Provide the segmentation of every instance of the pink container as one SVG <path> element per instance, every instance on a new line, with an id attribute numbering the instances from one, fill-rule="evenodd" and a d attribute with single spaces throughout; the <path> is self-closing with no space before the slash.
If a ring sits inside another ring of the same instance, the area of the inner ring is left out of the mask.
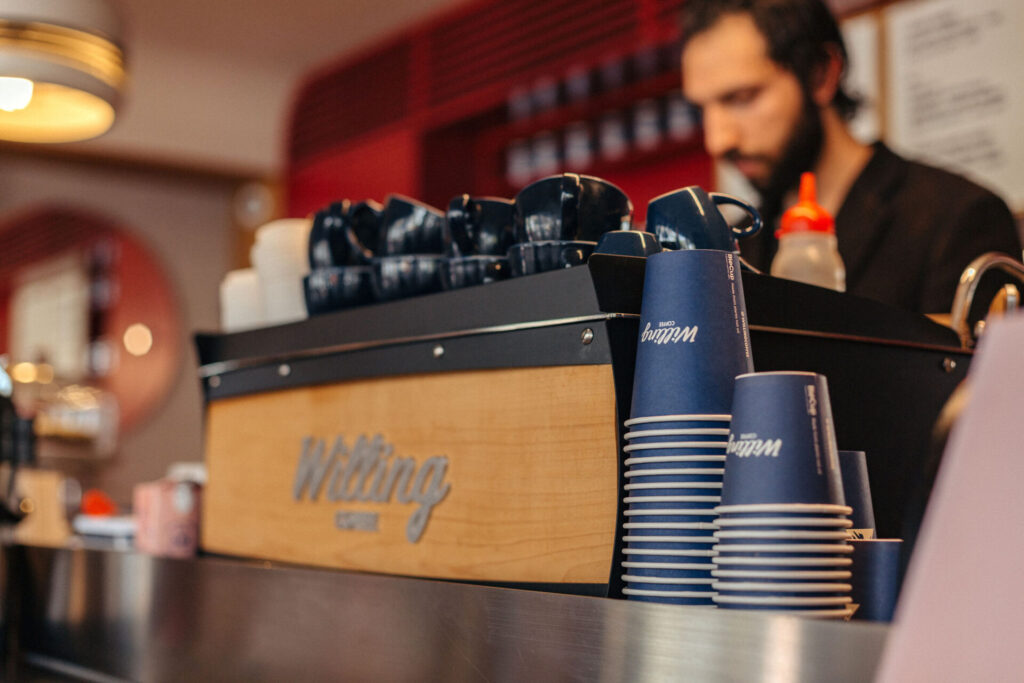
<path id="1" fill-rule="evenodd" d="M 195 556 L 198 542 L 201 487 L 195 483 L 164 479 L 135 485 L 133 492 L 133 508 L 137 521 L 136 548 L 145 553 L 162 556 L 181 558 Z"/>

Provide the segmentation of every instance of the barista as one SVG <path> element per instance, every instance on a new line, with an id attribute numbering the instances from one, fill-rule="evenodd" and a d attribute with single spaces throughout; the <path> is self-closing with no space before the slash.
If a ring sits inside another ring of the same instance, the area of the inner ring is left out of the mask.
<path id="1" fill-rule="evenodd" d="M 773 233 L 782 209 L 794 201 L 800 173 L 810 170 L 817 175 L 818 200 L 835 218 L 838 247 L 846 269 L 847 291 L 919 313 L 949 313 L 959 276 L 970 261 L 984 252 L 999 251 L 1021 259 L 1021 245 L 1013 218 L 1005 203 L 991 192 L 959 176 L 899 157 L 880 142 L 867 146 L 853 138 L 847 124 L 859 104 L 843 87 L 848 56 L 837 23 L 821 0 L 687 0 L 683 12 L 682 80 L 685 97 L 702 112 L 706 150 L 716 160 L 732 163 L 760 193 L 766 229 L 741 244 L 741 253 L 751 264 L 767 272 L 778 245 Z"/>

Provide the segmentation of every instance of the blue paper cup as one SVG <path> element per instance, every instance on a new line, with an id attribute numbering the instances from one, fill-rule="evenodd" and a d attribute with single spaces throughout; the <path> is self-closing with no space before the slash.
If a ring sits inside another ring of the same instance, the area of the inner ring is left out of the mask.
<path id="1" fill-rule="evenodd" d="M 723 530 L 750 531 L 828 531 L 847 530 L 853 525 L 850 520 L 838 517 L 828 518 L 769 517 L 757 518 L 735 518 L 725 515 L 719 515 L 719 522 Z"/>
<path id="2" fill-rule="evenodd" d="M 675 521 L 692 521 L 697 522 L 708 519 L 698 515 L 702 508 L 694 508 L 692 503 L 678 502 L 669 499 L 674 497 L 664 496 L 656 500 L 636 499 L 629 497 L 623 500 L 627 506 L 627 510 L 634 513 L 628 517 L 638 517 L 653 513 L 647 511 L 655 510 L 661 513 L 668 512 L 681 518 Z"/>
<path id="3" fill-rule="evenodd" d="M 669 524 L 690 523 L 695 523 L 696 517 L 686 514 L 686 510 L 676 511 L 665 509 L 629 509 L 624 512 L 625 518 L 631 522 L 637 522 L 647 524 L 655 524 L 664 526 Z"/>
<path id="4" fill-rule="evenodd" d="M 669 515 L 676 517 L 670 520 L 666 519 L 658 521 L 669 521 L 682 522 L 699 521 L 706 518 L 700 516 L 703 511 L 713 512 L 714 502 L 693 502 L 673 508 L 659 504 L 661 507 L 652 507 L 645 505 L 641 502 L 629 502 L 623 514 L 626 518 L 633 518 L 629 521 L 656 521 L 651 517 Z M 678 498 L 687 498 L 691 499 L 702 498 L 702 496 L 678 496 Z M 714 516 L 708 519 L 714 520 Z"/>
<path id="5" fill-rule="evenodd" d="M 849 594 L 852 587 L 848 582 L 838 581 L 789 581 L 785 582 L 771 581 L 724 579 L 718 578 L 715 585 L 717 590 L 739 593 L 761 594 L 768 593 L 774 594 L 781 592 L 795 594 Z"/>
<path id="6" fill-rule="evenodd" d="M 683 564 L 700 563 L 716 556 L 713 550 L 698 548 L 683 550 L 664 550 L 658 551 L 650 550 L 646 551 L 642 550 L 625 548 L 622 552 L 628 561 L 642 563 L 674 563 Z"/>
<path id="7" fill-rule="evenodd" d="M 873 535 L 875 528 L 875 520 L 866 458 L 866 454 L 862 451 L 848 451 L 840 450 L 838 454 L 845 501 L 853 510 L 851 516 L 854 529 Z"/>
<path id="8" fill-rule="evenodd" d="M 711 583 L 713 579 L 705 578 L 688 577 L 676 579 L 672 577 L 644 577 L 626 574 L 622 577 L 631 589 L 663 591 L 672 592 L 692 592 L 696 591 L 707 592 L 712 592 Z"/>
<path id="9" fill-rule="evenodd" d="M 748 530 L 720 529 L 715 535 L 722 545 L 758 543 L 773 544 L 841 543 L 848 539 L 845 529 L 838 529 L 825 531 L 817 530 L 800 531 L 784 530 Z"/>
<path id="10" fill-rule="evenodd" d="M 710 562 L 707 558 L 698 558 L 693 561 L 687 560 L 683 562 L 666 562 L 662 560 L 655 562 L 641 562 L 629 559 L 622 561 L 621 566 L 626 570 L 655 569 L 690 570 L 711 572 L 715 570 L 715 565 Z"/>
<path id="11" fill-rule="evenodd" d="M 694 507 L 713 508 L 718 506 L 721 496 L 721 489 L 708 489 L 691 487 L 684 483 L 662 482 L 640 482 L 628 481 L 622 486 L 626 497 L 636 498 L 656 496 L 660 497 L 671 496 L 678 498 L 677 502 L 685 502 L 700 503 Z"/>
<path id="12" fill-rule="evenodd" d="M 627 457 L 623 464 L 632 470 L 645 469 L 659 469 L 665 467 L 710 468 L 721 471 L 715 473 L 724 475 L 724 469 L 725 455 L 654 455 L 640 454 Z"/>
<path id="13" fill-rule="evenodd" d="M 821 556 L 826 555 L 840 557 L 849 557 L 853 550 L 846 540 L 838 542 L 804 543 L 767 543 L 759 541 L 748 543 L 731 543 L 727 544 L 719 543 L 716 548 L 722 556 L 767 557 L 790 557 L 795 554 L 801 556 Z"/>
<path id="14" fill-rule="evenodd" d="M 756 582 L 743 582 L 721 581 L 716 580 L 712 585 L 714 590 L 722 595 L 756 597 L 767 596 L 790 597 L 820 597 L 825 598 L 850 596 L 850 584 L 824 582 L 820 583 L 768 584 Z"/>
<path id="15" fill-rule="evenodd" d="M 681 488 L 698 490 L 703 489 L 710 493 L 719 494 L 722 487 L 722 475 L 717 473 L 705 474 L 696 473 L 688 468 L 663 468 L 659 469 L 649 469 L 629 470 L 624 473 L 625 480 L 631 483 L 672 483 Z"/>
<path id="16" fill-rule="evenodd" d="M 838 607 L 848 605 L 853 601 L 846 595 L 816 597 L 812 596 L 798 596 L 716 595 L 715 601 L 720 607 L 748 609 L 763 609 L 782 608 L 786 609 Z"/>
<path id="17" fill-rule="evenodd" d="M 848 570 L 852 565 L 852 559 L 848 556 L 844 557 L 828 556 L 793 556 L 768 558 L 762 557 L 751 557 L 744 555 L 732 556 L 720 554 L 713 558 L 712 562 L 721 569 L 736 569 L 760 571 L 790 571 L 819 570 Z"/>
<path id="18" fill-rule="evenodd" d="M 650 457 L 671 455 L 688 456 L 706 455 L 710 456 L 719 455 L 726 455 L 727 441 L 710 441 L 706 442 L 692 441 L 660 441 L 655 443 L 629 443 L 622 448 L 624 453 L 636 456 L 646 456 Z"/>
<path id="19" fill-rule="evenodd" d="M 709 530 L 662 537 L 648 537 L 629 534 L 622 537 L 625 547 L 640 549 L 681 549 L 681 544 L 701 543 L 714 545 L 713 530 Z"/>
<path id="20" fill-rule="evenodd" d="M 654 254 L 647 259 L 635 370 L 631 417 L 682 415 L 730 414 L 734 377 L 752 370 L 749 337 L 738 257 L 731 253 L 709 250 L 692 250 Z"/>
<path id="21" fill-rule="evenodd" d="M 624 439 L 631 444 L 642 443 L 671 443 L 683 441 L 697 442 L 701 444 L 710 443 L 727 446 L 729 430 L 726 426 L 717 428 L 695 428 L 661 429 L 642 431 L 631 431 L 624 434 Z"/>
<path id="22" fill-rule="evenodd" d="M 737 569 L 724 569 L 716 566 L 711 572 L 712 576 L 725 580 L 787 583 L 796 582 L 833 581 L 849 583 L 852 573 L 849 569 L 797 570 L 759 570 Z"/>
<path id="23" fill-rule="evenodd" d="M 717 609 L 726 609 L 750 611 L 767 611 L 780 616 L 794 616 L 804 618 L 835 620 L 847 620 L 851 614 L 853 609 L 846 605 L 820 607 L 812 606 L 802 607 L 796 606 L 784 607 L 732 604 L 716 604 Z"/>
<path id="24" fill-rule="evenodd" d="M 845 505 L 827 383 L 823 375 L 805 372 L 768 372 L 742 375 L 736 378 L 732 420 L 724 479 L 723 506 L 754 504 L 786 504 L 799 503 Z"/>
<path id="25" fill-rule="evenodd" d="M 654 538 L 659 537 L 684 535 L 696 530 L 715 529 L 713 522 L 703 521 L 698 521 L 667 524 L 663 523 L 635 522 L 628 521 L 623 524 L 624 530 L 629 536 L 642 536 Z"/>
<path id="26" fill-rule="evenodd" d="M 752 539 L 730 539 L 726 540 L 718 539 L 716 547 L 724 555 L 742 554 L 746 556 L 757 556 L 772 552 L 768 550 L 756 551 L 737 550 L 737 548 L 745 548 L 755 544 L 759 547 L 768 548 L 780 548 L 795 549 L 799 547 L 807 548 L 803 551 L 793 550 L 779 550 L 778 553 L 796 552 L 807 556 L 824 554 L 839 555 L 844 555 L 843 551 L 836 551 L 830 552 L 816 549 L 832 544 L 839 545 L 839 541 L 826 542 L 809 540 L 803 541 L 792 540 Z"/>
<path id="27" fill-rule="evenodd" d="M 683 569 L 681 564 L 679 568 L 662 568 L 622 567 L 626 573 L 622 578 L 634 584 L 643 583 L 644 579 L 655 578 L 673 578 L 685 580 L 702 579 L 701 585 L 710 587 L 713 580 L 710 574 L 710 570 Z M 642 563 L 630 563 L 634 565 Z"/>
<path id="28" fill-rule="evenodd" d="M 731 420 L 731 414 L 677 414 L 673 415 L 666 415 L 631 417 L 624 422 L 624 426 L 634 431 L 640 431 L 664 429 L 699 428 L 728 428 Z"/>
<path id="29" fill-rule="evenodd" d="M 713 538 L 709 537 L 701 541 L 661 543 L 648 543 L 638 542 L 628 543 L 625 547 L 631 550 L 642 553 L 649 551 L 678 551 L 701 550 L 712 550 L 715 543 Z"/>
<path id="30" fill-rule="evenodd" d="M 853 617 L 856 619 L 884 622 L 892 621 L 900 590 L 902 539 L 852 539 L 848 542 L 853 548 L 853 564 L 852 593 L 854 600 L 860 607 Z"/>
<path id="31" fill-rule="evenodd" d="M 646 591 L 638 589 L 631 589 L 627 587 L 623 589 L 623 595 L 629 600 L 644 602 L 708 607 L 715 608 L 712 599 L 713 593 L 701 592 L 688 595 L 671 594 L 661 591 Z"/>
<path id="32" fill-rule="evenodd" d="M 806 519 L 824 519 L 828 518 L 845 519 L 852 511 L 850 507 L 843 505 L 798 504 L 765 504 L 743 505 L 721 505 L 717 510 L 722 517 L 733 519 L 759 519 L 767 517 L 776 517 L 780 518 L 789 517 L 797 520 Z"/>

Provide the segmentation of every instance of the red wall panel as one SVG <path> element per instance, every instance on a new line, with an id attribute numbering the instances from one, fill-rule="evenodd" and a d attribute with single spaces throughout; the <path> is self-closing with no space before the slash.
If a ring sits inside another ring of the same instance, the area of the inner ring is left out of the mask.
<path id="1" fill-rule="evenodd" d="M 370 198 L 381 201 L 391 192 L 417 197 L 421 192 L 420 171 L 420 142 L 418 132 L 407 126 L 371 134 L 334 152 L 322 155 L 317 159 L 293 170 L 288 177 L 288 215 L 293 216 L 305 216 L 331 202 L 344 198 L 355 200 Z"/>

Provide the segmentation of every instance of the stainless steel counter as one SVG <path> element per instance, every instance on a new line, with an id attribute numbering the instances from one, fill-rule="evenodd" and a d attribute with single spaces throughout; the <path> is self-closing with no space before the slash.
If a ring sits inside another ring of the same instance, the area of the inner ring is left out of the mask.
<path id="1" fill-rule="evenodd" d="M 5 550 L 3 579 L 9 589 L 3 617 L 8 633 L 8 660 L 30 668 L 97 680 L 210 680 L 485 681 L 867 681 L 872 679 L 888 630 L 884 625 L 837 623 L 719 610 L 658 605 L 423 580 L 289 567 L 213 558 L 190 560 L 159 559 L 128 552 L 12 547 Z"/>

